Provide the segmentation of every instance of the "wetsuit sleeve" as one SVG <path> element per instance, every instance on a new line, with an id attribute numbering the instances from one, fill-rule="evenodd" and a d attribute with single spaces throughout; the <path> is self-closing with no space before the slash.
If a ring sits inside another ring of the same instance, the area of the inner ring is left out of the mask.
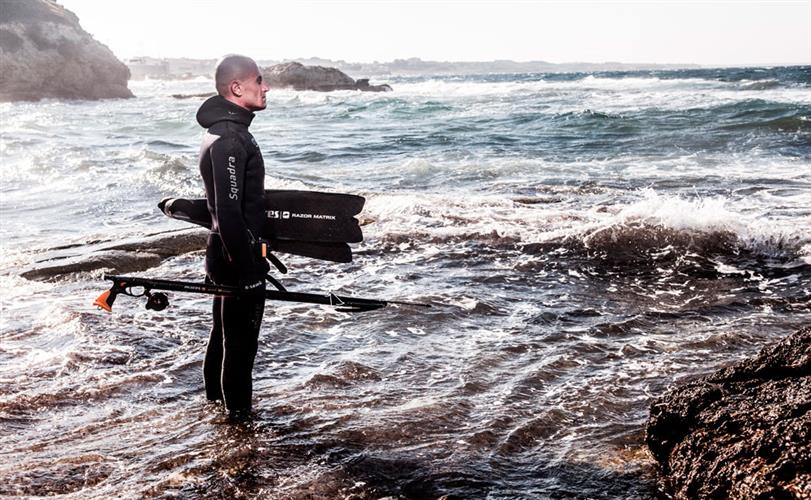
<path id="1" fill-rule="evenodd" d="M 212 177 L 214 189 L 214 204 L 220 236 L 228 257 L 238 270 L 238 279 L 241 285 L 249 285 L 261 279 L 256 269 L 254 252 L 254 242 L 247 227 L 243 210 L 243 198 L 245 194 L 245 172 L 247 161 L 247 151 L 237 138 L 224 138 L 213 142 L 210 151 L 212 166 Z"/>

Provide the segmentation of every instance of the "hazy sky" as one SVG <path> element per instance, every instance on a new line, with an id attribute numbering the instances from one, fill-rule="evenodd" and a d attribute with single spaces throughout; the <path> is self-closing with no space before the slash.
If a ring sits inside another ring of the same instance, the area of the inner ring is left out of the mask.
<path id="1" fill-rule="evenodd" d="M 141 0 L 134 2 L 87 0 L 58 0 L 79 16 L 82 26 L 122 59 L 142 55 L 165 57 L 217 58 L 227 53 L 243 53 L 257 59 L 279 59 L 315 56 L 357 62 L 384 61 L 415 56 L 427 60 L 481 61 L 503 59 L 560 62 L 697 63 L 706 65 L 811 63 L 811 0 L 798 1 L 722 2 L 619 2 L 399 1 L 324 1 L 274 2 L 266 0 Z"/>

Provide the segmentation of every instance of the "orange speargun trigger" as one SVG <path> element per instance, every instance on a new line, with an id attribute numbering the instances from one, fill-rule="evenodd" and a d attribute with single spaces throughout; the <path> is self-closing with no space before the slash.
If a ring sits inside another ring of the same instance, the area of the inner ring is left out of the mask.
<path id="1" fill-rule="evenodd" d="M 112 313 L 112 308 L 110 304 L 109 305 L 107 301 L 112 291 L 108 290 L 103 292 L 99 297 L 95 299 L 94 304 L 100 308 L 105 310 Z"/>

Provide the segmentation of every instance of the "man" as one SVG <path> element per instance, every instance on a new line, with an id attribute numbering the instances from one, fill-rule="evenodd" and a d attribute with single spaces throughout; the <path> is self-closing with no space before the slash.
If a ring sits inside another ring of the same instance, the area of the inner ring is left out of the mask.
<path id="1" fill-rule="evenodd" d="M 206 396 L 211 401 L 223 401 L 230 417 L 241 420 L 250 414 L 252 390 L 252 369 L 258 346 L 258 336 L 264 309 L 265 279 L 269 266 L 262 256 L 258 236 L 265 221 L 264 190 L 264 164 L 260 150 L 248 128 L 256 111 L 265 109 L 268 89 L 256 64 L 252 59 L 237 54 L 222 58 L 216 69 L 215 80 L 218 95 L 210 98 L 198 109 L 197 122 L 206 129 L 199 157 L 199 169 L 204 182 L 208 207 L 212 221 L 206 252 L 206 271 L 208 279 L 216 284 L 240 287 L 244 293 L 236 297 L 215 297 L 213 304 L 213 324 L 203 366 Z"/>

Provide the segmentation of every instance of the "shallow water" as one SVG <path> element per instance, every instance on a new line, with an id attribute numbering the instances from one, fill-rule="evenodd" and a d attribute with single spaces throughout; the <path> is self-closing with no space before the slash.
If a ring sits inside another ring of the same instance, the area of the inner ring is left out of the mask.
<path id="1" fill-rule="evenodd" d="M 0 494 L 90 497 L 166 497 L 378 498 L 383 496 L 489 498 L 650 498 L 657 494 L 656 477 L 642 441 L 649 405 L 671 385 L 749 355 L 810 322 L 811 297 L 811 67 L 627 73 L 459 76 L 392 78 L 393 94 L 274 92 L 251 128 L 265 154 L 268 187 L 353 192 L 368 198 L 361 220 L 366 240 L 355 247 L 355 262 L 341 266 L 281 255 L 291 272 L 281 280 L 291 289 L 434 302 L 432 310 L 397 307 L 355 315 L 305 305 L 268 303 L 255 372 L 255 419 L 248 425 L 227 424 L 220 408 L 203 402 L 201 364 L 210 321 L 208 299 L 171 293 L 172 307 L 160 313 L 143 309 L 141 302 L 122 296 L 111 316 L 89 306 L 105 285 L 99 271 L 43 282 L 18 277 L 60 247 L 136 237 L 184 227 L 162 216 L 154 205 L 165 195 L 199 196 L 196 156 L 201 131 L 193 119 L 200 100 L 174 100 L 170 94 L 206 92 L 212 82 L 131 82 L 136 100 L 67 103 L 51 101 L 2 105 L 0 238 Z M 141 276 L 202 280 L 202 252 L 170 258 Z"/>

